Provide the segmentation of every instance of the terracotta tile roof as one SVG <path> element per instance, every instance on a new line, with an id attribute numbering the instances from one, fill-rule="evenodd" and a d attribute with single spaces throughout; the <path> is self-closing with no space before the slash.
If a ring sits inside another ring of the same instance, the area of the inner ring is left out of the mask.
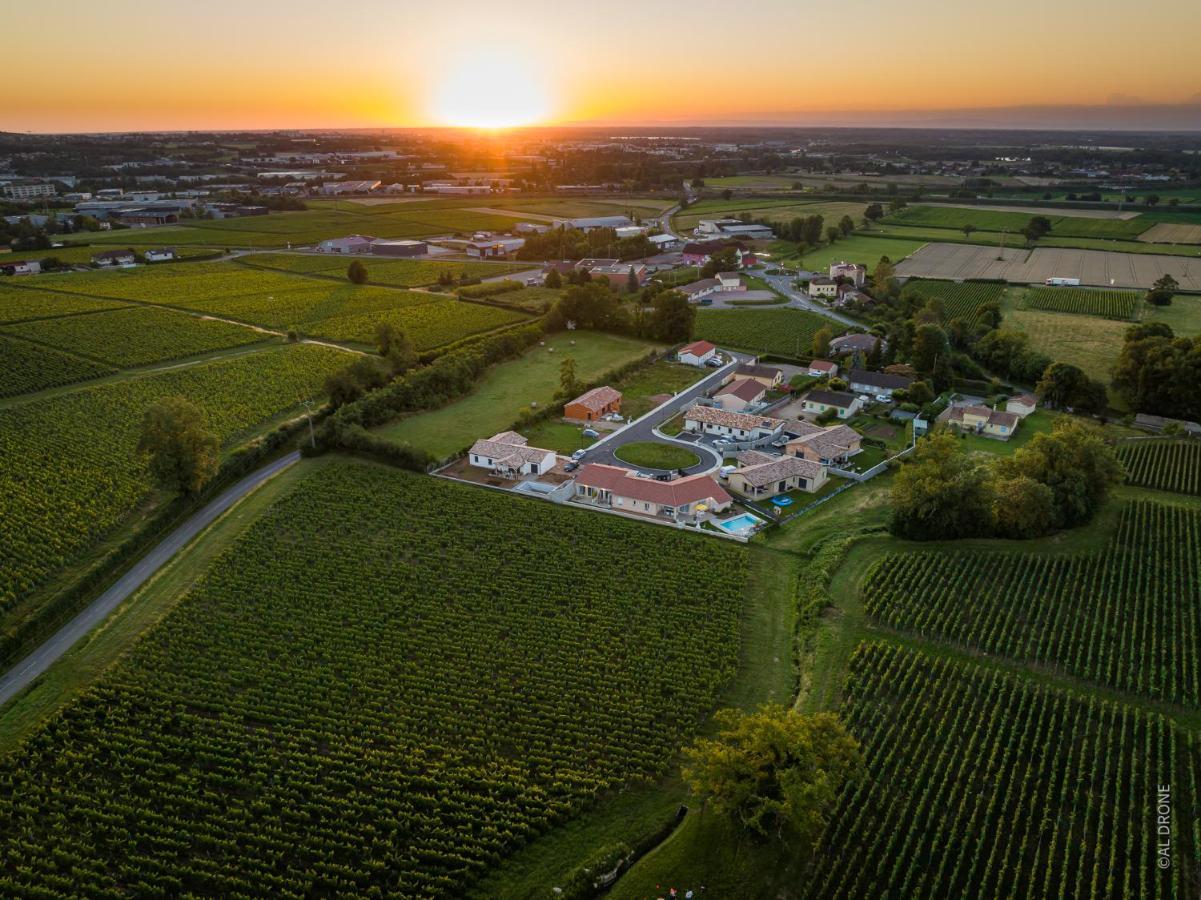
<path id="1" fill-rule="evenodd" d="M 713 407 L 695 405 L 685 412 L 685 421 L 690 420 L 749 431 L 760 428 L 772 431 L 783 424 L 783 420 L 748 414 L 729 411 Z"/>
<path id="2" fill-rule="evenodd" d="M 765 394 L 766 388 L 759 382 L 750 378 L 743 378 L 734 380 L 717 391 L 715 396 L 731 395 L 745 402 L 752 402 Z"/>
<path id="3" fill-rule="evenodd" d="M 809 364 L 809 369 L 827 372 L 837 371 L 838 367 L 837 364 L 826 360 L 814 359 Z"/>
<path id="4" fill-rule="evenodd" d="M 739 469 L 737 473 L 752 487 L 760 487 L 788 477 L 797 476 L 809 479 L 814 479 L 820 476 L 823 466 L 819 463 L 793 456 L 785 456 Z"/>
<path id="5" fill-rule="evenodd" d="M 1033 407 L 1037 406 L 1037 399 L 1035 395 L 1027 393 L 1010 398 L 1010 402 L 1020 403 L 1020 404 Z"/>
<path id="6" fill-rule="evenodd" d="M 787 447 L 795 447 L 802 444 L 813 449 L 822 459 L 835 459 L 845 455 L 862 439 L 858 432 L 846 425 L 840 425 L 827 429 L 822 429 L 800 436 L 793 440 L 788 442 Z"/>
<path id="7" fill-rule="evenodd" d="M 986 420 L 986 425 L 1004 426 L 1011 429 L 1020 422 L 1020 418 L 1017 414 L 979 406 L 968 406 L 964 407 L 953 407 L 948 414 L 948 420 L 962 422 L 968 413 Z"/>
<path id="8" fill-rule="evenodd" d="M 673 507 L 709 500 L 722 504 L 732 502 L 732 498 L 711 476 L 702 474 L 689 476 L 666 482 L 636 476 L 632 470 L 596 463 L 587 463 L 576 473 L 575 484 L 607 491 L 614 495 L 638 501 Z"/>
<path id="9" fill-rule="evenodd" d="M 599 412 L 614 402 L 620 402 L 623 394 L 609 386 L 601 386 L 588 391 L 571 401 L 568 405 L 580 405 L 595 412 Z"/>
<path id="10" fill-rule="evenodd" d="M 469 454 L 480 455 L 491 458 L 496 462 L 516 467 L 524 463 L 542 462 L 549 453 L 553 455 L 554 451 L 527 446 L 527 438 L 515 432 L 509 431 L 497 434 L 488 439 L 477 440 L 470 449 Z"/>
<path id="11" fill-rule="evenodd" d="M 680 348 L 679 355 L 690 353 L 699 357 L 717 349 L 715 345 L 707 341 L 699 340 Z"/>

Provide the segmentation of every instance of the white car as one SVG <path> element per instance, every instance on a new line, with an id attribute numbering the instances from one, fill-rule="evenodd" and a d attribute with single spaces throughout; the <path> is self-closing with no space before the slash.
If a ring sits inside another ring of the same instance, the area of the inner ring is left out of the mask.
<path id="1" fill-rule="evenodd" d="M 891 402 L 892 398 L 890 394 L 881 393 L 876 395 L 875 398 L 876 401 L 884 403 Z"/>
<path id="2" fill-rule="evenodd" d="M 579 461 L 585 456 L 587 451 L 584 449 L 577 449 L 571 456 L 572 461 Z"/>

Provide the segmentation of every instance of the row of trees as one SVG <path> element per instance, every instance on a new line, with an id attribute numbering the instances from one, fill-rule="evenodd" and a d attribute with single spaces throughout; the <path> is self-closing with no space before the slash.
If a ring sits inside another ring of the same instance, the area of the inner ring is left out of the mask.
<path id="1" fill-rule="evenodd" d="M 1123 469 L 1097 429 L 1078 420 L 1060 419 L 1050 433 L 1039 434 L 1011 456 L 984 461 L 964 449 L 963 442 L 948 430 L 939 431 L 922 441 L 911 460 L 900 468 L 893 485 L 891 531 L 899 536 L 914 540 L 939 540 L 992 536 L 1019 539 L 1039 537 L 1055 530 L 1078 526 L 1091 520 L 1111 490 L 1123 477 Z"/>
<path id="2" fill-rule="evenodd" d="M 595 228 L 586 232 L 561 226 L 541 234 L 526 235 L 525 243 L 517 252 L 518 259 L 527 260 L 561 259 L 568 260 L 596 257 L 615 258 L 624 261 L 644 258 L 657 252 L 644 234 L 620 239 L 612 228 Z"/>
<path id="3" fill-rule="evenodd" d="M 650 283 L 633 303 L 625 303 L 605 283 L 589 282 L 568 287 L 546 316 L 545 325 L 547 332 L 559 331 L 571 326 L 639 336 L 667 343 L 676 343 L 691 339 L 696 311 L 684 295 L 654 282 Z"/>

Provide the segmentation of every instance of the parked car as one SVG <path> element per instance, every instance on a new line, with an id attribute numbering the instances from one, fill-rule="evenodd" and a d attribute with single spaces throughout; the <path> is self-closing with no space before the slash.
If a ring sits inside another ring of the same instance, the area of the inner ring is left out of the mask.
<path id="1" fill-rule="evenodd" d="M 731 474 L 736 471 L 738 467 L 734 465 L 724 465 L 719 470 L 719 475 L 724 478 L 728 477 Z"/>
<path id="2" fill-rule="evenodd" d="M 587 451 L 584 449 L 577 449 L 571 456 L 571 460 L 577 462 L 585 456 Z"/>
<path id="3" fill-rule="evenodd" d="M 724 364 L 719 357 L 715 357 L 708 360 L 704 363 L 706 367 L 715 368 L 719 368 Z"/>
<path id="4" fill-rule="evenodd" d="M 539 278 L 528 278 L 525 283 L 527 287 L 536 287 L 540 286 L 542 282 Z"/>
<path id="5" fill-rule="evenodd" d="M 874 399 L 879 402 L 886 403 L 891 402 L 892 398 L 890 394 L 877 394 Z"/>
<path id="6" fill-rule="evenodd" d="M 594 438 L 598 438 L 600 433 L 591 428 L 584 428 L 581 433 L 583 437 Z"/>
<path id="7" fill-rule="evenodd" d="M 579 468 L 579 462 L 572 461 L 565 464 L 563 468 L 565 472 L 573 472 Z"/>

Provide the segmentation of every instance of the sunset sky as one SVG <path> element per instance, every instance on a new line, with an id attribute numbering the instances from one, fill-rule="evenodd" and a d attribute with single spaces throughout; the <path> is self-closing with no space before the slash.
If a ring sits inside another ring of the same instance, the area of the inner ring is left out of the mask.
<path id="1" fill-rule="evenodd" d="M 1175 104 L 1201 101 L 1201 73 L 1196 60 L 1196 35 L 1201 32 L 1201 4 L 1191 0 L 1150 0 L 1139 8 L 1112 0 L 1010 0 L 997 4 L 938 0 L 813 2 L 806 0 L 570 3 L 563 0 L 459 1 L 449 5 L 405 0 L 362 0 L 349 4 L 295 0 L 160 0 L 156 2 L 45 0 L 6 10 L 4 56 L 10 81 L 0 100 L 0 130 L 26 131 L 610 123 L 641 124 L 728 121 L 830 121 L 846 114 L 1035 105 Z"/>

